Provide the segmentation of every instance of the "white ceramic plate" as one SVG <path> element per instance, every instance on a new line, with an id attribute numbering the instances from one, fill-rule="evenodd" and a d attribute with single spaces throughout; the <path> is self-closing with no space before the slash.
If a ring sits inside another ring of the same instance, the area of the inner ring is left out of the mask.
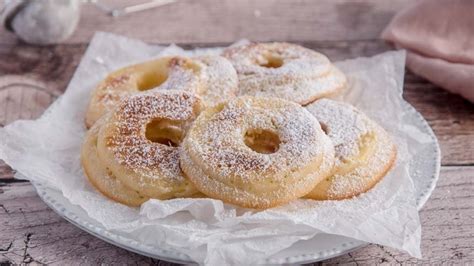
<path id="1" fill-rule="evenodd" d="M 187 255 L 169 250 L 166 246 L 159 248 L 149 246 L 130 239 L 125 236 L 115 232 L 107 231 L 101 224 L 89 217 L 85 211 L 80 207 L 72 204 L 58 191 L 43 186 L 37 183 L 33 183 L 39 195 L 48 206 L 61 216 L 73 224 L 85 231 L 101 239 L 117 246 L 131 251 L 140 254 L 162 260 L 179 263 L 193 263 Z M 307 263 L 319 261 L 342 255 L 368 244 L 367 243 L 349 238 L 335 235 L 325 234 L 316 237 L 312 239 L 298 242 L 286 250 L 282 251 L 263 262 L 266 264 L 280 264 Z M 422 208 L 434 189 L 439 176 L 441 155 L 436 137 L 426 121 L 411 105 L 406 104 L 406 111 L 410 114 L 407 118 L 417 124 L 420 130 L 430 136 L 432 140 L 428 146 L 410 163 L 410 171 L 413 178 L 416 190 L 416 197 L 418 209 Z"/>

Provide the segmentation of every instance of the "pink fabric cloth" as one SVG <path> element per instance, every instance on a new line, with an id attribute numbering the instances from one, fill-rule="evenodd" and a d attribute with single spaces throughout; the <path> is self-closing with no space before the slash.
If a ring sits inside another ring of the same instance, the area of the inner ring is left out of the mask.
<path id="1" fill-rule="evenodd" d="M 452 92 L 459 94 L 474 103 L 474 0 L 421 0 L 396 15 L 382 34 L 382 38 L 399 48 L 407 49 L 407 67 L 415 73 Z"/>

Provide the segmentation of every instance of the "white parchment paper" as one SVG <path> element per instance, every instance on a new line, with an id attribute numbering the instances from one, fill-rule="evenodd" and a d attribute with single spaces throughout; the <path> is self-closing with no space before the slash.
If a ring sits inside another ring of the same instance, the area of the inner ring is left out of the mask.
<path id="1" fill-rule="evenodd" d="M 322 233 L 336 234 L 400 249 L 420 258 L 420 242 L 421 230 L 414 193 L 414 186 L 408 170 L 410 158 L 426 145 L 426 138 L 417 131 L 415 125 L 403 120 L 404 113 L 402 96 L 405 56 L 405 52 L 387 52 L 371 58 L 361 58 L 336 63 L 349 78 L 350 86 L 343 99 L 357 106 L 382 125 L 394 138 L 398 147 L 398 159 L 395 167 L 374 189 L 354 199 L 341 201 L 329 201 L 297 200 L 285 206 L 259 211 L 237 208 L 212 199 L 178 199 L 165 201 L 151 200 L 143 204 L 141 208 L 130 208 L 106 199 L 91 186 L 84 176 L 79 160 L 81 143 L 85 132 L 83 120 L 90 93 L 94 86 L 110 72 L 120 67 L 168 54 L 218 54 L 220 49 L 203 49 L 192 51 L 184 51 L 176 46 L 165 47 L 149 45 L 139 41 L 107 33 L 97 33 L 89 46 L 64 95 L 51 105 L 41 118 L 33 121 L 17 121 L 0 129 L 0 158 L 27 178 L 58 190 L 74 204 L 79 205 L 93 218 L 110 230 L 117 230 L 142 243 L 185 253 L 198 263 L 216 265 L 224 263 L 241 264 L 256 263 L 291 246 L 298 241 L 316 238 Z"/>

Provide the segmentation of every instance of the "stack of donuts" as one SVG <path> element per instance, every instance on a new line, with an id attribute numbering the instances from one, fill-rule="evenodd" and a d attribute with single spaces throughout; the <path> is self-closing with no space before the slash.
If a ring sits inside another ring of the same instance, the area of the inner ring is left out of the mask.
<path id="1" fill-rule="evenodd" d="M 371 189 L 391 169 L 396 157 L 396 147 L 386 131 L 367 116 L 349 104 L 330 99 L 346 87 L 346 77 L 326 56 L 294 44 L 282 43 L 254 43 L 225 49 L 220 56 L 202 56 L 196 57 L 168 56 L 120 69 L 108 75 L 93 91 L 85 117 L 85 123 L 88 130 L 82 147 L 81 160 L 86 175 L 91 184 L 104 195 L 117 202 L 131 206 L 139 206 L 149 199 L 198 198 L 209 197 L 242 207 L 262 209 L 284 204 L 299 198 L 318 200 L 341 200 L 354 197 Z"/>

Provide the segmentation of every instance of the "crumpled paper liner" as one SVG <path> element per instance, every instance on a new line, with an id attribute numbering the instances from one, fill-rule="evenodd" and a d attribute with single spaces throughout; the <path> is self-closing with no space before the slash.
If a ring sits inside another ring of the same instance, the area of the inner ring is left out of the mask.
<path id="1" fill-rule="evenodd" d="M 301 240 L 313 239 L 324 233 L 341 235 L 364 241 L 401 249 L 416 257 L 421 257 L 420 246 L 421 228 L 414 193 L 414 186 L 408 170 L 410 158 L 427 145 L 426 138 L 411 121 L 405 121 L 402 96 L 405 52 L 387 52 L 371 58 L 360 58 L 336 63 L 348 77 L 350 86 L 342 98 L 358 107 L 379 123 L 393 136 L 398 148 L 397 164 L 382 181 L 371 191 L 351 200 L 331 201 L 295 200 L 287 205 L 261 211 L 238 208 L 213 199 L 198 199 L 150 200 L 139 208 L 132 208 L 110 201 L 95 190 L 84 177 L 79 159 L 82 140 L 85 132 L 83 120 L 90 93 L 94 86 L 110 72 L 121 67 L 166 54 L 218 54 L 220 49 L 200 49 L 192 51 L 185 51 L 176 46 L 162 47 L 107 33 L 97 33 L 91 42 L 64 95 L 51 105 L 41 118 L 33 121 L 17 121 L 0 129 L 0 158 L 28 179 L 61 191 L 65 197 L 73 203 L 80 206 L 93 218 L 110 230 L 119 231 L 136 240 L 147 244 L 184 253 L 197 262 L 211 265 L 226 264 L 249 264 L 259 262 L 291 246 Z"/>

